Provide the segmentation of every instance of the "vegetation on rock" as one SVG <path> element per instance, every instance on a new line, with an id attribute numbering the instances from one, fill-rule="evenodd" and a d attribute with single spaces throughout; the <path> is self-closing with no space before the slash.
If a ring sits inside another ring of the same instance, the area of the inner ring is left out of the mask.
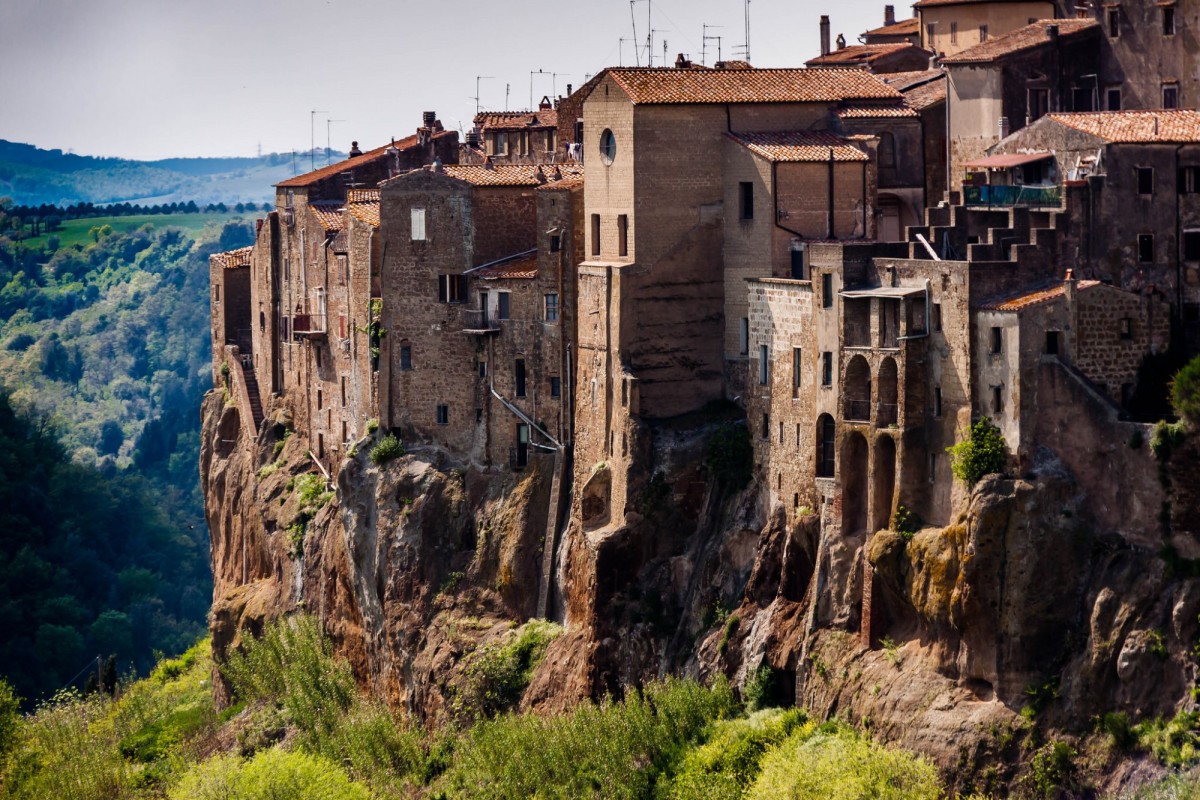
<path id="1" fill-rule="evenodd" d="M 1007 445 L 999 428 L 989 419 L 985 417 L 971 424 L 967 437 L 947 449 L 951 459 L 951 469 L 954 476 L 971 487 L 987 474 L 1002 472 L 1006 467 L 1008 452 Z"/>

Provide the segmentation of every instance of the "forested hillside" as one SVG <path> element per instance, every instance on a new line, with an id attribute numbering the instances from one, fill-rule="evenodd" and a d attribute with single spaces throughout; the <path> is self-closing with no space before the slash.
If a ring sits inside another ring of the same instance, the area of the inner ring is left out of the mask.
<path id="1" fill-rule="evenodd" d="M 77 155 L 56 150 L 42 150 L 31 145 L 0 140 L 0 196 L 9 196 L 19 205 L 69 205 L 80 202 L 109 203 L 129 201 L 145 204 L 193 201 L 202 205 L 213 203 L 262 202 L 272 198 L 272 185 L 296 174 L 296 169 L 307 170 L 311 162 L 309 154 L 275 153 L 254 157 L 232 158 L 178 158 L 147 162 Z M 317 158 L 322 165 L 327 158 L 338 160 L 345 156 L 334 151 L 328 155 L 322 151 Z"/>
<path id="2" fill-rule="evenodd" d="M 149 667 L 154 649 L 176 654 L 202 632 L 211 592 L 207 536 L 198 484 L 199 402 L 208 383 L 208 255 L 250 242 L 250 223 L 226 218 L 199 231 L 169 225 L 189 218 L 180 214 L 124 232 L 96 219 L 83 243 L 53 248 L 46 237 L 17 243 L 0 235 L 0 409 L 3 425 L 0 472 L 0 621 L 0 670 L 29 700 L 43 697 L 71 679 L 89 657 L 117 655 L 118 670 Z M 6 228 L 0 203 L 0 231 Z"/>

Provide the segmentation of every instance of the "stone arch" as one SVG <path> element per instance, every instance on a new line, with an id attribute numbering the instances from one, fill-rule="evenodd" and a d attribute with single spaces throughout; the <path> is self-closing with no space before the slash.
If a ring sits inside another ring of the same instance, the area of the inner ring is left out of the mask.
<path id="1" fill-rule="evenodd" d="M 817 477 L 833 478 L 835 474 L 836 430 L 836 425 L 832 416 L 828 414 L 823 414 L 817 419 L 815 457 L 815 473 Z"/>
<path id="2" fill-rule="evenodd" d="M 886 529 L 890 523 L 894 497 L 896 476 L 896 441 L 890 436 L 881 434 L 876 441 L 874 451 L 872 511 L 872 530 Z"/>
<path id="3" fill-rule="evenodd" d="M 866 359 L 861 355 L 854 355 L 847 365 L 843 384 L 844 420 L 870 421 L 871 384 L 871 371 Z"/>
<path id="4" fill-rule="evenodd" d="M 877 425 L 883 427 L 897 423 L 898 419 L 898 369 L 895 359 L 889 356 L 883 359 L 879 368 L 877 383 L 878 402 L 877 419 Z"/>
<path id="5" fill-rule="evenodd" d="M 868 524 L 868 463 L 869 447 L 866 439 L 859 431 L 852 431 L 843 440 L 839 468 L 842 490 L 842 535 L 851 535 L 865 532 Z"/>

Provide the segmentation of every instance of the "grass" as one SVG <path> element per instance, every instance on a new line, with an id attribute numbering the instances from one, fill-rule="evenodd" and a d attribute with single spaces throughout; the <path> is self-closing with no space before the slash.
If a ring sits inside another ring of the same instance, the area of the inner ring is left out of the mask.
<path id="1" fill-rule="evenodd" d="M 93 241 L 89 232 L 92 228 L 108 225 L 115 231 L 127 233 L 148 223 L 159 229 L 170 227 L 180 228 L 194 234 L 198 233 L 211 223 L 223 223 L 234 218 L 247 216 L 234 213 L 199 213 L 195 214 L 146 215 L 89 218 L 63 221 L 58 231 L 22 240 L 22 244 L 44 247 L 51 236 L 59 237 L 59 248 L 80 244 L 85 246 Z"/>

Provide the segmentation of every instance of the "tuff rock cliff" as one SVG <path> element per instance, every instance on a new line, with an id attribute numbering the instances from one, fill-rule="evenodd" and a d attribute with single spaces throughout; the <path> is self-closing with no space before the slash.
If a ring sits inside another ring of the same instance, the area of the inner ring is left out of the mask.
<path id="1" fill-rule="evenodd" d="M 957 788 L 997 790 L 1019 784 L 1036 754 L 1057 740 L 1073 748 L 1079 784 L 1108 789 L 1132 785 L 1161 771 L 1152 758 L 1115 750 L 1096 729 L 1101 714 L 1121 711 L 1134 721 L 1195 708 L 1200 615 L 1200 567 L 1196 520 L 1200 449 L 1193 436 L 1158 466 L 1162 496 L 1157 538 L 1124 533 L 1096 522 L 1091 499 L 1051 453 L 1021 478 L 990 476 L 973 488 L 950 527 L 836 540 L 823 534 L 819 511 L 789 525 L 781 509 L 766 508 L 757 488 L 713 467 L 708 442 L 728 420 L 698 418 L 676 424 L 640 425 L 634 432 L 635 467 L 627 478 L 625 527 L 596 534 L 578 525 L 579 497 L 555 549 L 550 609 L 566 630 L 551 643 L 520 704 L 545 713 L 672 673 L 764 683 L 778 700 L 854 721 L 880 738 L 929 754 Z M 470 654 L 504 638 L 536 613 L 551 483 L 551 456 L 534 457 L 526 472 L 482 471 L 420 445 L 381 466 L 369 460 L 370 436 L 342 463 L 333 495 L 301 490 L 317 472 L 302 434 L 290 434 L 287 409 L 269 406 L 257 441 L 247 442 L 235 410 L 215 391 L 205 399 L 201 473 L 210 527 L 215 588 L 211 627 L 217 659 L 269 620 L 302 608 L 317 615 L 366 688 L 432 726 L 451 720 Z M 876 635 L 862 634 L 865 607 Z"/>

